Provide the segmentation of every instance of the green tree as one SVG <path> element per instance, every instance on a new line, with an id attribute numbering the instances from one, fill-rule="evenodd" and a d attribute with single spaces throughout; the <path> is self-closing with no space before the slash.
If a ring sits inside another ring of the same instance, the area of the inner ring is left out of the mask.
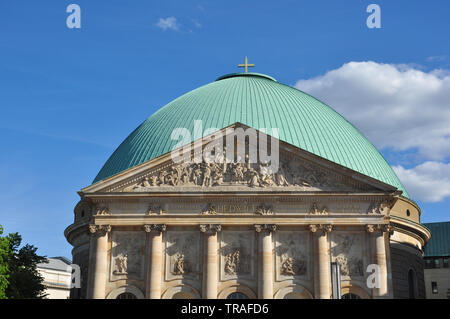
<path id="1" fill-rule="evenodd" d="M 6 292 L 9 283 L 8 278 L 9 280 L 9 268 L 8 263 L 10 259 L 11 253 L 9 242 L 9 238 L 1 236 L 3 233 L 3 228 L 0 224 L 0 299 L 7 299 Z"/>
<path id="2" fill-rule="evenodd" d="M 10 233 L 8 237 L 11 253 L 9 260 L 9 269 L 10 271 L 9 284 L 6 290 L 6 296 L 10 299 L 40 299 L 44 297 L 45 286 L 43 284 L 43 278 L 37 270 L 36 268 L 38 263 L 48 262 L 45 256 L 40 256 L 36 254 L 37 248 L 32 245 L 27 244 L 19 249 L 23 238 L 17 233 Z"/>

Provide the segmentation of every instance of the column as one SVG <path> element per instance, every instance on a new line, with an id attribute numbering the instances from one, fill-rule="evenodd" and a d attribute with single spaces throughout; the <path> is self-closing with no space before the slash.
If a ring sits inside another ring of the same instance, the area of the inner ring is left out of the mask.
<path id="1" fill-rule="evenodd" d="M 204 279 L 203 288 L 203 298 L 208 299 L 217 299 L 218 271 L 218 245 L 217 234 L 221 229 L 221 225 L 213 224 L 209 224 L 205 225 L 200 225 L 200 231 L 204 233 L 205 259 L 204 272 L 203 281 Z"/>
<path id="2" fill-rule="evenodd" d="M 89 231 L 91 234 L 91 245 L 95 246 L 94 250 L 90 250 L 95 253 L 93 257 L 94 263 L 93 276 L 91 276 L 91 282 L 92 288 L 90 289 L 91 295 L 90 297 L 94 299 L 105 299 L 108 268 L 107 252 L 108 248 L 108 234 L 111 230 L 111 225 L 89 225 Z"/>
<path id="3" fill-rule="evenodd" d="M 391 231 L 392 233 L 392 227 L 389 225 L 367 225 L 366 228 L 367 231 L 370 235 L 371 257 L 371 263 L 377 265 L 378 276 L 376 280 L 375 279 L 376 284 L 374 288 L 372 288 L 372 293 L 374 298 L 388 298 L 389 294 L 387 272 L 386 243 L 385 233 L 387 232 L 388 236 Z"/>
<path id="4" fill-rule="evenodd" d="M 259 262 L 258 272 L 261 272 L 260 281 L 258 286 L 260 286 L 259 293 L 259 299 L 273 299 L 273 283 L 274 279 L 273 254 L 273 246 L 272 233 L 276 230 L 277 226 L 272 224 L 265 224 L 263 225 L 255 225 L 255 229 L 259 234 L 259 240 L 258 247 L 260 259 Z"/>
<path id="5" fill-rule="evenodd" d="M 315 298 L 326 299 L 330 299 L 332 294 L 331 285 L 331 262 L 330 251 L 328 241 L 328 233 L 333 229 L 333 225 L 310 225 L 309 227 L 314 237 L 314 264 L 315 273 L 314 271 L 315 289 Z"/>
<path id="6" fill-rule="evenodd" d="M 147 273 L 148 278 L 147 291 L 146 295 L 151 299 L 161 299 L 162 266 L 163 249 L 162 240 L 162 232 L 166 230 L 166 224 L 151 224 L 149 225 L 144 225 L 144 229 L 148 235 L 148 242 L 150 245 L 150 254 L 149 269 Z"/>

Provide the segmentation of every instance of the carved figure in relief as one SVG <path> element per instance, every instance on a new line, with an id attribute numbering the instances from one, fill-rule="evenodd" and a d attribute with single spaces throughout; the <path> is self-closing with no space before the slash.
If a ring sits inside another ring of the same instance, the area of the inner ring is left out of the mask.
<path id="1" fill-rule="evenodd" d="M 204 168 L 203 175 L 203 179 L 202 186 L 204 186 L 209 187 L 211 184 L 211 171 L 210 167 L 208 163 L 206 163 Z"/>
<path id="2" fill-rule="evenodd" d="M 202 172 L 200 168 L 196 168 L 195 170 L 194 168 L 193 175 L 193 182 L 195 185 L 199 185 L 201 180 L 202 174 Z"/>
<path id="3" fill-rule="evenodd" d="M 319 207 L 315 201 L 312 205 L 310 210 L 310 214 L 317 215 L 324 215 L 328 214 L 326 206 L 321 209 L 319 209 Z"/>
<path id="4" fill-rule="evenodd" d="M 121 255 L 115 258 L 116 269 L 114 272 L 114 274 L 118 275 L 127 274 L 127 262 L 128 257 L 125 253 L 125 255 Z"/>
<path id="5" fill-rule="evenodd" d="M 233 173 L 234 181 L 235 183 L 240 182 L 244 180 L 244 164 L 242 163 L 236 163 L 234 169 Z"/>
<path id="6" fill-rule="evenodd" d="M 216 212 L 215 206 L 214 206 L 210 204 L 208 204 L 202 211 L 202 215 L 217 215 L 217 210 Z"/>
<path id="7" fill-rule="evenodd" d="M 109 208 L 105 206 L 100 206 L 102 207 L 98 207 L 97 210 L 96 214 L 99 215 L 109 215 Z"/>
<path id="8" fill-rule="evenodd" d="M 282 167 L 281 166 L 276 174 L 276 181 L 278 186 L 289 186 L 289 182 L 287 180 L 285 176 L 285 173 Z"/>
<path id="9" fill-rule="evenodd" d="M 293 159 L 280 159 L 280 168 L 276 172 L 269 169 L 268 163 L 250 163 L 248 153 L 244 162 L 236 162 L 226 158 L 226 147 L 223 153 L 218 152 L 214 155 L 217 162 L 209 163 L 189 163 L 175 164 L 170 167 L 156 171 L 148 176 L 144 177 L 136 183 L 123 189 L 124 192 L 133 191 L 144 191 L 148 188 L 155 187 L 190 185 L 205 187 L 213 187 L 231 185 L 248 186 L 253 188 L 260 187 L 301 187 L 316 188 L 326 186 L 338 187 L 344 184 L 329 174 L 305 161 L 300 161 Z M 387 209 L 387 204 L 382 207 L 378 204 L 372 211 L 376 212 Z"/>
<path id="10" fill-rule="evenodd" d="M 167 171 L 163 170 L 159 173 L 159 177 L 158 175 L 160 183 L 161 184 L 165 184 L 166 180 L 165 182 L 165 177 L 168 173 Z"/>
<path id="11" fill-rule="evenodd" d="M 224 178 L 223 173 L 219 170 L 217 170 L 214 172 L 212 185 L 214 186 L 218 185 L 222 185 L 223 184 L 223 180 Z"/>
<path id="12" fill-rule="evenodd" d="M 158 177 L 154 175 L 150 177 L 150 185 L 153 186 L 157 186 L 158 184 Z"/>
<path id="13" fill-rule="evenodd" d="M 251 187 L 256 187 L 260 186 L 259 176 L 258 175 L 257 171 L 252 168 L 249 169 L 249 174 L 250 178 L 249 185 Z"/>
<path id="14" fill-rule="evenodd" d="M 238 272 L 238 268 L 240 260 L 240 254 L 239 250 L 236 250 L 236 251 L 228 253 L 225 257 L 225 273 L 229 275 L 236 275 Z"/>
<path id="15" fill-rule="evenodd" d="M 172 272 L 173 274 L 177 275 L 181 275 L 185 273 L 185 265 L 184 254 L 180 253 L 177 253 L 175 256 L 174 268 Z"/>
<path id="16" fill-rule="evenodd" d="M 274 213 L 271 206 L 264 205 L 260 205 L 259 207 L 258 205 L 256 212 L 255 210 L 255 214 L 262 215 L 273 215 Z"/>
<path id="17" fill-rule="evenodd" d="M 344 276 L 349 276 L 353 275 L 358 276 L 363 276 L 363 263 L 361 259 L 356 258 L 352 257 L 349 261 L 347 257 L 343 255 L 339 255 L 335 259 L 337 263 L 339 263 L 341 270 L 341 274 Z"/>
<path id="18" fill-rule="evenodd" d="M 292 257 L 289 257 L 285 255 L 282 255 L 281 258 L 282 258 L 281 273 L 284 275 L 295 275 L 294 266 L 294 261 Z"/>
<path id="19" fill-rule="evenodd" d="M 165 211 L 162 206 L 158 205 L 156 205 L 150 204 L 147 213 L 147 215 L 160 215 L 165 213 Z"/>

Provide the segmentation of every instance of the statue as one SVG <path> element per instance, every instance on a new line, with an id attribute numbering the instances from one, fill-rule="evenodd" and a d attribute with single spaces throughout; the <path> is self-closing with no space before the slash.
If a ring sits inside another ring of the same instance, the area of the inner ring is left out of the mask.
<path id="1" fill-rule="evenodd" d="M 184 261 L 184 255 L 185 254 L 177 253 L 175 257 L 174 268 L 172 273 L 176 275 L 181 275 L 185 273 L 185 271 L 184 266 L 185 268 Z"/>
<path id="2" fill-rule="evenodd" d="M 126 255 L 121 255 L 117 257 L 116 258 L 116 269 L 114 272 L 114 274 L 119 275 L 127 274 L 127 255 L 125 254 Z"/>
<path id="3" fill-rule="evenodd" d="M 236 275 L 238 272 L 238 267 L 240 260 L 240 254 L 239 250 L 236 250 L 235 252 L 227 254 L 225 257 L 225 273 L 229 275 Z"/>
<path id="4" fill-rule="evenodd" d="M 289 257 L 285 255 L 282 256 L 282 260 L 284 259 L 284 261 L 282 261 L 281 270 L 281 273 L 284 275 L 288 275 L 286 276 L 293 275 L 291 276 L 295 275 L 294 266 L 294 261 L 292 257 Z"/>

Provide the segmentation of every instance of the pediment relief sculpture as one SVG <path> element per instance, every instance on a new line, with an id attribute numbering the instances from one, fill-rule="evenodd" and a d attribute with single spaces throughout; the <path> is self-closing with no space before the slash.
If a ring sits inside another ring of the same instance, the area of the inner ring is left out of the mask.
<path id="1" fill-rule="evenodd" d="M 222 155 L 223 161 L 219 162 L 183 163 L 170 165 L 166 164 L 148 173 L 133 184 L 122 189 L 123 192 L 144 192 L 154 190 L 163 187 L 188 187 L 209 188 L 229 186 L 243 186 L 251 188 L 276 188 L 285 187 L 301 190 L 313 190 L 342 188 L 348 190 L 357 188 L 343 183 L 338 176 L 306 161 L 295 158 L 280 158 L 279 169 L 275 172 L 268 163 L 249 163 L 248 156 L 240 162 L 226 162 L 225 155 Z"/>

